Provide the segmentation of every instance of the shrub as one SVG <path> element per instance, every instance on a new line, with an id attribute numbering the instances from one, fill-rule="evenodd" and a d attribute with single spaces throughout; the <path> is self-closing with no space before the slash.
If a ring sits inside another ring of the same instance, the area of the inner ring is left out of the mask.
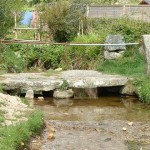
<path id="1" fill-rule="evenodd" d="M 97 63 L 101 61 L 101 56 L 102 48 L 98 46 L 70 46 L 68 57 L 69 57 L 70 63 L 72 67 L 72 69 L 94 69 Z M 94 34 L 92 34 L 90 35 L 79 36 L 77 37 L 72 41 L 75 43 L 101 43 L 101 39 L 98 35 Z"/>
<path id="2" fill-rule="evenodd" d="M 24 70 L 25 66 L 25 60 L 23 59 L 22 58 L 19 53 L 16 53 L 10 49 L 12 48 L 8 46 L 4 46 L 3 49 L 2 56 L 2 60 L 3 60 L 2 64 L 1 64 L 3 68 L 7 70 L 9 72 L 22 72 Z"/>
<path id="3" fill-rule="evenodd" d="M 110 34 L 121 34 L 125 36 L 126 43 L 127 42 L 133 42 L 138 41 L 136 42 L 141 42 L 141 36 L 144 34 L 150 34 L 150 24 L 142 21 L 136 20 L 132 20 L 126 17 L 118 19 L 103 18 L 97 19 L 93 19 L 89 20 L 92 25 L 93 32 L 99 34 L 102 38 L 103 36 L 103 42 L 104 42 L 107 35 Z"/>

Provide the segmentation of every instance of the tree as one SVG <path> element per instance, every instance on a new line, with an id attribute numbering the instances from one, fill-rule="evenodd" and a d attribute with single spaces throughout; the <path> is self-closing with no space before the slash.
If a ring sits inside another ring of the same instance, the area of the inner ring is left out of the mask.
<path id="1" fill-rule="evenodd" d="M 0 39 L 4 38 L 8 31 L 8 30 L 14 26 L 14 12 L 20 10 L 24 3 L 25 2 L 23 2 L 20 0 L 0 0 Z"/>
<path id="2" fill-rule="evenodd" d="M 48 27 L 49 31 L 49 34 L 52 35 L 53 39 L 58 42 L 64 42 L 72 40 L 77 34 L 78 33 L 79 23 L 82 18 L 82 21 L 85 17 L 84 14 L 85 10 L 84 7 L 79 4 L 74 3 L 70 3 L 67 1 L 60 1 L 56 3 L 51 5 L 42 5 L 39 10 L 41 15 L 40 16 L 41 23 L 41 27 Z"/>

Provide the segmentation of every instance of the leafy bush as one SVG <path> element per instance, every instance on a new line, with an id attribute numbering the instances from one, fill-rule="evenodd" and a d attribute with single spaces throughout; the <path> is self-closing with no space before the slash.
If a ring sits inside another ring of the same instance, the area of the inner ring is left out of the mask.
<path id="1" fill-rule="evenodd" d="M 2 60 L 3 60 L 2 64 L 1 64 L 3 68 L 4 68 L 9 72 L 22 72 L 24 70 L 25 66 L 25 60 L 21 57 L 19 53 L 16 53 L 10 49 L 12 48 L 8 46 L 4 46 L 3 49 L 2 56 Z"/>
<path id="2" fill-rule="evenodd" d="M 79 31 L 78 32 L 78 27 L 81 19 L 84 20 L 85 20 L 85 16 L 84 14 L 86 9 L 86 5 L 82 3 L 75 4 L 75 2 L 63 1 L 62 0 L 58 1 L 50 6 L 46 4 L 44 5 L 42 5 L 38 8 L 40 13 L 40 23 L 41 31 L 42 33 L 45 29 L 45 26 L 49 28 L 48 29 L 49 37 L 50 37 L 56 41 L 59 42 L 65 42 L 70 41 L 76 36 Z"/>
<path id="3" fill-rule="evenodd" d="M 93 19 L 89 20 L 90 24 L 92 24 L 92 26 L 93 32 L 98 34 L 103 38 L 103 42 L 104 42 L 107 35 L 110 34 L 121 34 L 125 36 L 126 43 L 127 42 L 133 42 L 138 41 L 136 42 L 141 42 L 141 36 L 144 34 L 150 34 L 150 24 L 142 21 L 136 20 L 132 20 L 126 17 L 118 19 L 103 18 L 97 19 Z"/>
<path id="4" fill-rule="evenodd" d="M 68 55 L 70 63 L 72 67 L 72 69 L 94 69 L 97 63 L 98 63 L 102 60 L 101 59 L 102 48 L 98 46 L 70 46 L 69 52 Z M 88 35 L 80 36 L 76 37 L 73 41 L 73 43 L 101 43 L 101 39 L 98 35 L 94 34 L 90 34 L 92 35 Z"/>

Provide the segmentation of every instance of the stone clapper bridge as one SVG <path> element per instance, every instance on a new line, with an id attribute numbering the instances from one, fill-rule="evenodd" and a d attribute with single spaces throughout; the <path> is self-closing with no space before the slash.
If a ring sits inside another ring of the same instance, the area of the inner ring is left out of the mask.
<path id="1" fill-rule="evenodd" d="M 128 77 L 117 75 L 110 75 L 104 74 L 100 72 L 91 70 L 70 70 L 68 71 L 62 71 L 58 73 L 58 71 L 56 74 L 48 75 L 44 73 L 25 73 L 11 74 L 7 74 L 1 75 L 2 80 L 1 78 L 0 82 L 3 86 L 4 90 L 8 92 L 13 91 L 21 92 L 19 94 L 25 93 L 29 90 L 33 90 L 34 94 L 39 93 L 43 94 L 44 95 L 40 95 L 44 97 L 48 95 L 49 96 L 53 96 L 54 91 L 60 89 L 65 80 L 69 89 L 73 89 L 74 95 L 75 98 L 79 98 L 80 96 L 85 97 L 95 98 L 101 95 L 103 91 L 112 92 L 117 92 L 121 94 L 127 94 L 131 95 L 135 92 L 129 88 L 129 83 L 128 85 L 130 79 Z M 84 91 L 84 96 L 83 95 L 83 89 Z"/>

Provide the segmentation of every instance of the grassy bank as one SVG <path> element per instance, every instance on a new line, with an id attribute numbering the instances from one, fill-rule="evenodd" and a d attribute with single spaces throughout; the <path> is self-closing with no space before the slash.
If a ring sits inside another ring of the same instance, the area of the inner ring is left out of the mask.
<path id="1" fill-rule="evenodd" d="M 117 74 L 124 75 L 129 77 L 134 78 L 133 83 L 135 86 L 136 87 L 139 98 L 142 102 L 150 104 L 150 78 L 146 73 L 146 62 L 142 53 L 141 54 L 138 47 L 131 47 L 125 52 L 123 57 L 117 60 L 105 60 L 99 65 L 97 65 L 97 70 L 105 73 L 112 74 Z"/>
<path id="2" fill-rule="evenodd" d="M 26 122 L 16 124 L 18 125 L 3 127 L 1 125 L 0 130 L 0 149 L 3 150 L 17 150 L 22 149 L 26 147 L 28 147 L 28 143 L 31 137 L 32 136 L 33 136 L 40 133 L 44 126 L 43 114 L 39 111 L 35 111 L 34 113 L 28 115 L 28 121 Z M 0 114 L 0 118 L 3 118 L 2 114 Z"/>

